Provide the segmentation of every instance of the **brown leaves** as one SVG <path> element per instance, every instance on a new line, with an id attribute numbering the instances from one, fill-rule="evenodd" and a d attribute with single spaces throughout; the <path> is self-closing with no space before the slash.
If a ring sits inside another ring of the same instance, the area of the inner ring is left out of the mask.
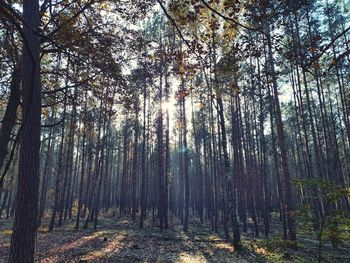
<path id="1" fill-rule="evenodd" d="M 318 61 L 315 61 L 312 63 L 312 67 L 315 69 L 319 69 L 320 67 L 320 63 L 319 65 Z"/>
<path id="2" fill-rule="evenodd" d="M 182 90 L 181 90 L 178 92 L 177 97 L 179 100 L 184 98 L 190 95 L 190 92 L 188 90 L 184 89 Z"/>
<path id="3" fill-rule="evenodd" d="M 310 49 L 311 52 L 316 52 L 318 49 L 318 47 L 316 46 L 312 46 Z"/>
<path id="4" fill-rule="evenodd" d="M 230 88 L 233 94 L 233 95 L 237 95 L 241 94 L 241 92 L 240 88 L 236 85 L 232 85 L 231 88 Z"/>
<path id="5" fill-rule="evenodd" d="M 187 64 L 187 65 L 182 62 L 183 57 L 181 55 L 180 58 L 178 56 L 178 60 L 181 59 L 179 62 L 179 65 L 174 69 L 176 73 L 180 75 L 181 76 L 185 76 L 189 78 L 189 79 L 193 79 L 194 76 L 196 72 L 196 68 L 195 65 L 189 64 Z"/>

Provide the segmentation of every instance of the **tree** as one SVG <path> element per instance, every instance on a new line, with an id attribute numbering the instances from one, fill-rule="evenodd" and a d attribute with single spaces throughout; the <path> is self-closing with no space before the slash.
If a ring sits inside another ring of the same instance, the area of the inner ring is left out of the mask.
<path id="1" fill-rule="evenodd" d="M 22 55 L 22 120 L 21 141 L 19 161 L 19 171 L 16 210 L 14 222 L 13 233 L 11 238 L 10 257 L 9 262 L 34 262 L 34 257 L 35 239 L 37 227 L 38 209 L 39 180 L 40 176 L 39 171 L 39 162 L 41 115 L 41 94 L 40 71 L 40 60 L 39 56 L 40 48 L 40 39 L 38 34 L 40 18 L 39 13 L 39 1 L 28 1 L 23 1 L 23 19 L 24 23 L 23 32 L 24 41 Z"/>

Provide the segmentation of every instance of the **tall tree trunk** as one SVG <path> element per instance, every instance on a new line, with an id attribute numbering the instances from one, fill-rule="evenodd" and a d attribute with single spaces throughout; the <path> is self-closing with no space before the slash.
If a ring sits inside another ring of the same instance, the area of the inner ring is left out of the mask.
<path id="1" fill-rule="evenodd" d="M 140 228 L 142 229 L 144 224 L 144 220 L 146 211 L 146 188 L 146 175 L 147 177 L 146 160 L 147 156 L 146 155 L 146 116 L 147 96 L 146 81 L 144 82 L 143 93 L 143 118 L 142 145 L 142 161 L 141 168 L 142 166 L 141 181 L 141 192 L 140 196 L 141 200 L 141 204 L 140 223 Z"/>
<path id="2" fill-rule="evenodd" d="M 62 115 L 63 121 L 61 129 L 61 135 L 59 148 L 57 166 L 56 176 L 55 185 L 55 195 L 54 200 L 53 209 L 50 222 L 48 232 L 52 231 L 54 228 L 56 217 L 59 207 L 60 190 L 61 180 L 61 172 L 63 164 L 64 141 L 65 123 L 66 116 L 67 98 L 67 92 L 65 92 L 64 98 L 63 113 Z"/>
<path id="3" fill-rule="evenodd" d="M 4 116 L 1 123 L 0 136 L 0 171 L 4 163 L 5 158 L 8 152 L 7 147 L 11 137 L 11 133 L 15 124 L 17 108 L 20 102 L 20 95 L 21 73 L 21 68 L 15 68 L 13 72 L 11 78 L 12 76 L 10 87 L 10 94 L 5 112 Z M 3 182 L 1 177 L 0 190 Z"/>
<path id="4" fill-rule="evenodd" d="M 13 231 L 11 238 L 10 255 L 9 262 L 16 263 L 34 262 L 34 254 L 37 225 L 38 211 L 38 200 L 40 173 L 39 162 L 41 118 L 41 94 L 40 71 L 40 60 L 39 56 L 40 48 L 39 25 L 40 20 L 39 11 L 39 0 L 23 0 L 23 19 L 24 23 L 23 28 L 25 43 L 23 47 L 22 60 L 22 124 L 19 168 L 18 185 L 15 217 Z"/>
<path id="5" fill-rule="evenodd" d="M 189 172 L 188 161 L 189 155 L 188 157 L 187 138 L 187 128 L 186 113 L 185 96 L 183 95 L 181 99 L 182 107 L 182 120 L 181 122 L 183 126 L 183 155 L 184 175 L 185 196 L 184 209 L 184 218 L 183 231 L 187 232 L 188 230 L 189 210 L 189 194 L 190 196 L 189 187 Z M 184 93 L 184 80 L 182 80 L 182 90 Z"/>
<path id="6" fill-rule="evenodd" d="M 52 168 L 51 170 L 52 160 L 52 153 L 54 149 L 55 142 L 55 138 L 53 136 L 53 129 L 51 126 L 48 136 L 48 143 L 47 147 L 46 158 L 43 173 L 41 185 L 40 197 L 39 202 L 39 209 L 38 226 L 42 225 L 41 224 L 41 220 L 44 213 L 46 201 L 47 190 L 49 178 L 50 173 L 51 175 Z M 55 118 L 55 112 L 53 108 L 51 115 L 51 124 Z"/>
<path id="7" fill-rule="evenodd" d="M 85 157 L 86 149 L 85 143 L 86 139 L 86 129 L 87 129 L 86 125 L 87 119 L 86 121 L 87 105 L 87 92 L 85 92 L 84 111 L 83 124 L 83 128 L 82 149 L 81 166 L 80 183 L 79 187 L 78 204 L 77 212 L 75 229 L 79 229 L 79 227 L 81 211 L 83 196 L 83 191 L 85 176 L 85 167 L 86 155 Z M 84 186 L 87 187 L 87 184 Z"/>
<path id="8" fill-rule="evenodd" d="M 158 212 L 160 223 L 160 227 L 161 231 L 163 231 L 164 225 L 164 154 L 163 131 L 163 114 L 162 103 L 163 95 L 162 97 L 163 91 L 163 72 L 161 72 L 160 79 L 159 96 L 158 101 L 159 99 L 159 104 L 157 126 L 157 139 L 158 157 L 157 155 L 158 161 Z"/>
<path id="9" fill-rule="evenodd" d="M 132 178 L 132 216 L 133 220 L 136 220 L 137 204 L 137 199 L 136 201 L 137 195 L 137 191 L 138 169 L 138 150 L 139 130 L 139 109 L 137 104 L 136 107 L 135 112 L 134 133 L 134 144 L 133 157 Z"/>
<path id="10" fill-rule="evenodd" d="M 276 112 L 277 136 L 281 154 L 282 169 L 285 188 L 285 195 L 287 218 L 288 223 L 289 237 L 291 241 L 296 241 L 295 221 L 293 216 L 294 204 L 293 205 L 294 200 L 293 195 L 291 183 L 291 179 L 288 162 L 285 138 L 285 134 L 284 127 L 282 119 L 282 115 L 277 84 L 277 79 L 275 71 L 272 50 L 272 45 L 270 33 L 270 29 L 267 30 L 268 52 L 268 56 L 270 64 L 270 68 L 274 98 L 275 102 Z"/>

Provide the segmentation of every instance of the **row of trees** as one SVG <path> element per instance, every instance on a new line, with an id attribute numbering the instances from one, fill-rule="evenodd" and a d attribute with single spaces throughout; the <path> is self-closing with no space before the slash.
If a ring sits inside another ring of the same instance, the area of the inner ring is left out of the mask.
<path id="1" fill-rule="evenodd" d="M 10 259 L 14 262 L 33 261 L 35 230 L 48 219 L 49 232 L 69 219 L 75 219 L 76 228 L 97 227 L 99 215 L 130 215 L 142 228 L 148 216 L 163 229 L 169 228 L 169 217 L 176 216 L 182 221 L 184 231 L 188 231 L 190 218 L 198 217 L 201 223 L 210 222 L 211 231 L 222 232 L 228 240 L 232 238 L 236 249 L 240 249 L 240 231 L 247 232 L 250 225 L 255 236 L 270 234 L 271 212 L 278 212 L 282 225 L 282 238 L 296 241 L 296 209 L 309 206 L 314 213 L 315 230 L 319 228 L 325 216 L 350 209 L 346 190 L 349 186 L 350 131 L 349 86 L 349 30 L 348 11 L 344 2 L 297 1 L 287 2 L 261 0 L 253 3 L 237 1 L 208 2 L 202 1 L 180 1 L 168 4 L 158 1 L 161 12 L 155 10 L 152 17 L 147 14 L 154 4 L 146 2 L 121 5 L 109 1 L 67 2 L 44 2 L 41 9 L 31 1 L 24 1 L 22 18 L 15 7 L 1 3 L 2 18 L 1 31 L 2 83 L 10 88 L 5 91 L 3 120 L 0 132 L 0 164 L 2 168 L 1 182 L 0 217 L 15 217 Z M 342 198 L 328 202 L 319 192 L 317 184 L 312 195 L 303 184 L 293 185 L 294 179 L 308 179 L 331 182 L 344 192 Z M 123 26 L 126 22 L 141 20 L 139 27 Z"/>

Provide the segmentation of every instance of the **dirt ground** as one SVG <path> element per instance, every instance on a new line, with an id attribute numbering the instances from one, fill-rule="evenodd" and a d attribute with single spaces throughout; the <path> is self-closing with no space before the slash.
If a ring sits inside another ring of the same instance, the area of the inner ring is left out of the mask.
<path id="1" fill-rule="evenodd" d="M 272 239 L 254 239 L 248 234 L 243 236 L 242 241 L 244 248 L 242 252 L 235 252 L 233 246 L 218 235 L 211 233 L 208 226 L 202 226 L 197 222 L 192 222 L 189 233 L 183 233 L 180 222 L 173 222 L 168 230 L 161 233 L 155 225 L 148 223 L 143 230 L 138 229 L 137 222 L 133 223 L 131 218 L 106 218 L 100 219 L 98 230 L 74 230 L 74 221 L 67 221 L 65 225 L 49 233 L 46 226 L 40 228 L 37 238 L 36 257 L 36 262 L 63 262 L 152 262 L 191 262 L 195 263 L 208 262 L 240 262 L 244 263 L 257 262 L 316 262 L 316 253 L 313 247 L 314 240 L 309 240 L 310 246 L 303 245 L 296 251 L 290 250 Z M 0 262 L 7 262 L 11 232 L 11 221 L 0 220 Z M 334 257 L 327 252 L 325 262 L 350 262 L 350 256 L 346 257 L 348 249 L 343 249 L 334 254 L 341 258 Z"/>

